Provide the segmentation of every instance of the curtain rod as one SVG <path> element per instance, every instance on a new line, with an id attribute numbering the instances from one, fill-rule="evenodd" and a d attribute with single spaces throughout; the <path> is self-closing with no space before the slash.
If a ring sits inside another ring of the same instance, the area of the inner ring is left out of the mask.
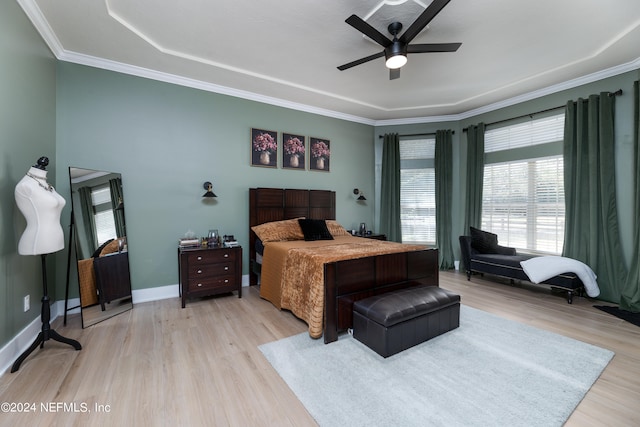
<path id="1" fill-rule="evenodd" d="M 535 115 L 544 113 L 559 109 L 564 107 L 567 105 L 563 105 L 551 108 L 550 108 L 536 112 L 522 115 L 514 117 L 493 122 L 485 124 L 485 127 L 517 119 L 527 117 L 531 117 Z M 619 96 L 623 94 L 622 88 L 614 92 L 609 92 L 609 96 L 612 97 Z M 467 132 L 469 127 L 463 128 L 463 132 Z"/>
<path id="2" fill-rule="evenodd" d="M 415 134 L 400 134 L 397 136 L 401 137 L 405 137 L 424 136 L 434 136 L 437 134 L 435 133 L 417 133 Z M 383 135 L 379 135 L 379 138 L 383 138 L 385 136 Z M 455 134 L 455 131 L 452 131 L 452 134 Z"/>

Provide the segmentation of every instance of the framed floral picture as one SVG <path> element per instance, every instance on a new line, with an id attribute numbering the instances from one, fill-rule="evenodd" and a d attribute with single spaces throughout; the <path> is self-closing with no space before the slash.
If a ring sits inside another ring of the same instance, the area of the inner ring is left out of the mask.
<path id="1" fill-rule="evenodd" d="M 283 154 L 282 167 L 289 169 L 305 170 L 306 137 L 283 132 L 282 137 L 283 142 L 282 145 L 282 156 Z"/>
<path id="2" fill-rule="evenodd" d="M 330 172 L 330 142 L 329 140 L 311 137 L 310 140 L 310 161 L 309 166 L 310 170 L 323 171 Z"/>
<path id="3" fill-rule="evenodd" d="M 278 132 L 252 128 L 251 131 L 251 165 L 256 166 L 276 168 L 277 166 L 277 156 L 278 146 L 277 133 Z"/>

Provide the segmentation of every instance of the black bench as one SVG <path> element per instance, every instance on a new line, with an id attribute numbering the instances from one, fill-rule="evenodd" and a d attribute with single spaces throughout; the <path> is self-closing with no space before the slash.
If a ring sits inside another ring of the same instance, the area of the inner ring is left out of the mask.
<path id="1" fill-rule="evenodd" d="M 378 295 L 357 301 L 353 304 L 353 337 L 360 341 L 385 358 L 435 337 L 458 327 L 460 310 L 460 296 L 449 291 L 435 286 L 421 287 L 420 286 L 400 290 Z"/>
<path id="2" fill-rule="evenodd" d="M 511 284 L 516 280 L 526 282 L 530 282 L 529 278 L 521 266 L 520 262 L 535 257 L 535 255 L 525 254 L 518 254 L 514 248 L 502 246 L 496 246 L 495 253 L 483 253 L 477 250 L 472 243 L 473 239 L 471 236 L 460 236 L 459 239 L 462 259 L 468 280 L 470 280 L 472 273 L 488 274 L 496 276 L 508 278 Z M 553 277 L 539 284 L 546 285 L 554 289 L 558 289 L 566 291 L 566 299 L 569 304 L 572 303 L 574 295 L 582 295 L 584 289 L 584 285 L 576 273 L 568 272 Z"/>

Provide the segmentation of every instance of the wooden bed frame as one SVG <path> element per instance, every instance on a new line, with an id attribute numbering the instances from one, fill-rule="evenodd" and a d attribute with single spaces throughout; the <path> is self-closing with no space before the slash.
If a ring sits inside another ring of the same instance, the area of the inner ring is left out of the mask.
<path id="1" fill-rule="evenodd" d="M 414 286 L 438 286 L 438 253 L 435 248 L 416 251 L 379 255 L 327 263 L 324 268 L 325 294 L 324 327 L 324 343 L 336 341 L 339 333 L 352 327 L 352 308 L 354 301 L 398 289 Z M 256 263 L 256 236 L 251 227 L 268 222 L 303 217 L 314 219 L 335 219 L 335 192 L 326 190 L 283 189 L 269 188 L 250 188 L 249 193 L 250 218 L 249 231 L 249 245 L 250 285 L 256 285 L 259 278 L 254 267 Z"/>

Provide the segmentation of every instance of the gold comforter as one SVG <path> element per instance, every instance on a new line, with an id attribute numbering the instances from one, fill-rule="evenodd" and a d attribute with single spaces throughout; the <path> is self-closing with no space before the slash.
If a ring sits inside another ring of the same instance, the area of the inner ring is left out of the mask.
<path id="1" fill-rule="evenodd" d="M 324 295 L 324 263 L 384 254 L 426 249 L 424 246 L 403 244 L 349 236 L 338 236 L 333 240 L 269 242 L 265 244 L 261 274 L 260 293 L 261 297 L 271 302 L 280 309 L 288 309 L 309 325 L 309 333 L 312 338 L 322 337 L 323 329 Z"/>

